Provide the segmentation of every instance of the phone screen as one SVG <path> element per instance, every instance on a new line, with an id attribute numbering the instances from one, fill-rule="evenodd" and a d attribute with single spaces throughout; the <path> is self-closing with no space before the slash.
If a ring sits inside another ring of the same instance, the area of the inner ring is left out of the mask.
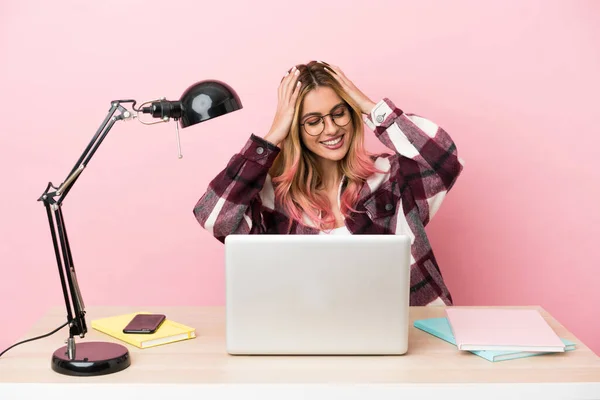
<path id="1" fill-rule="evenodd" d="M 127 325 L 123 330 L 124 333 L 139 333 L 150 334 L 156 332 L 160 326 L 166 318 L 164 314 L 137 314 Z"/>

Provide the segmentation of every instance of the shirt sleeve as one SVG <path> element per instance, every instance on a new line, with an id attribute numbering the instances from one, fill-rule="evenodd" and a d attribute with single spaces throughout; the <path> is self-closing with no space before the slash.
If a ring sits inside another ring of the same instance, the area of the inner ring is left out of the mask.
<path id="1" fill-rule="evenodd" d="M 409 185 L 414 196 L 420 217 L 424 225 L 428 223 L 439 208 L 448 191 L 452 188 L 463 168 L 464 162 L 458 157 L 455 143 L 446 131 L 433 122 L 421 116 L 406 113 L 400 109 L 388 98 L 384 98 L 376 104 L 370 114 L 365 117 L 365 122 L 369 128 L 373 130 L 378 139 L 387 147 L 395 152 L 395 158 L 398 162 L 398 173 L 402 175 L 405 182 Z"/>
<path id="2" fill-rule="evenodd" d="M 200 224 L 215 237 L 224 243 L 226 235 L 235 234 L 262 233 L 264 229 L 260 192 L 264 185 L 270 168 L 280 151 L 278 147 L 262 138 L 253 134 L 248 140 L 241 151 L 232 157 L 225 168 L 211 181 L 206 191 L 198 201 L 193 209 L 193 213 Z"/>

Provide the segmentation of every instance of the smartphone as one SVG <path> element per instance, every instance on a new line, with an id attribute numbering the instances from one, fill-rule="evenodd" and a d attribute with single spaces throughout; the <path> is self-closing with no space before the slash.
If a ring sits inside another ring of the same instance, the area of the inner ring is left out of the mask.
<path id="1" fill-rule="evenodd" d="M 123 330 L 123 333 L 144 334 L 151 334 L 157 331 L 158 329 L 165 320 L 166 316 L 162 314 L 137 314 L 127 325 Z"/>

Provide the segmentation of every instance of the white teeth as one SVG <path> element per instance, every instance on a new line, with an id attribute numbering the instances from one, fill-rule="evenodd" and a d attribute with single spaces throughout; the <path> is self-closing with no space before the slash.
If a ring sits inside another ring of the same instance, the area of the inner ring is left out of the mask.
<path id="1" fill-rule="evenodd" d="M 339 143 L 342 139 L 342 137 L 337 138 L 339 139 L 335 139 L 330 141 L 322 142 L 324 144 L 328 146 L 334 145 Z"/>

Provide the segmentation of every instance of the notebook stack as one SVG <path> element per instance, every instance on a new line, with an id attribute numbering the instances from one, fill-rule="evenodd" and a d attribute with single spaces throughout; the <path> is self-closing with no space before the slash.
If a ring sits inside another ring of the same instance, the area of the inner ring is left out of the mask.
<path id="1" fill-rule="evenodd" d="M 458 350 L 471 352 L 490 361 L 499 361 L 551 353 L 560 353 L 575 349 L 575 343 L 568 340 L 559 338 L 537 310 L 533 309 L 459 308 L 451 307 L 446 310 L 446 318 L 434 318 L 414 321 L 414 326 L 439 338 L 457 346 Z"/>

